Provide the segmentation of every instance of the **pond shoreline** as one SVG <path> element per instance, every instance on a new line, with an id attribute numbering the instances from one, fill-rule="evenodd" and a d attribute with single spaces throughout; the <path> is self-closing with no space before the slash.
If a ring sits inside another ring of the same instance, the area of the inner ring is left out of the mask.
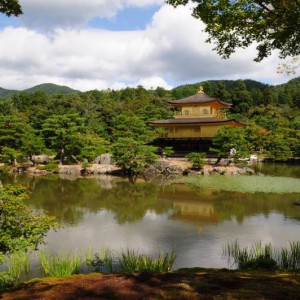
<path id="1" fill-rule="evenodd" d="M 227 159 L 222 159 L 217 165 L 215 161 L 210 160 L 200 169 L 195 169 L 192 164 L 187 159 L 170 158 L 166 159 L 160 159 L 156 165 L 148 165 L 143 172 L 139 172 L 137 175 L 142 177 L 153 176 L 162 174 L 166 176 L 175 175 L 216 175 L 263 175 L 260 173 L 256 173 L 253 169 L 246 165 L 236 164 Z M 128 177 L 128 173 L 124 172 L 121 168 L 113 164 L 89 164 L 87 167 L 82 164 L 76 164 L 72 165 L 51 165 L 51 168 L 47 165 L 28 166 L 18 165 L 10 168 L 9 173 L 19 173 L 36 176 L 55 174 L 63 175 L 64 178 L 68 175 L 80 177 L 93 177 L 96 175 L 111 175 L 119 177 Z"/>
<path id="2" fill-rule="evenodd" d="M 162 274 L 144 272 L 140 273 L 114 274 L 105 274 L 94 273 L 86 275 L 75 275 L 68 277 L 34 279 L 26 283 L 22 284 L 14 290 L 0 294 L 2 300 L 23 299 L 59 299 L 63 300 L 70 299 L 175 299 L 298 299 L 300 291 L 300 272 L 258 271 L 243 271 L 220 269 L 190 268 Z"/>

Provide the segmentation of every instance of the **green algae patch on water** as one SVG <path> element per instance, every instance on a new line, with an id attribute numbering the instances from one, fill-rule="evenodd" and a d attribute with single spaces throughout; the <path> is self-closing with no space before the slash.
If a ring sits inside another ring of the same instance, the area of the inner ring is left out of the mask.
<path id="1" fill-rule="evenodd" d="M 298 178 L 279 177 L 265 176 L 228 176 L 213 175 L 209 176 L 187 177 L 181 179 L 180 182 L 204 189 L 212 189 L 245 193 L 274 193 L 278 194 L 295 193 L 300 193 L 300 179 Z"/>

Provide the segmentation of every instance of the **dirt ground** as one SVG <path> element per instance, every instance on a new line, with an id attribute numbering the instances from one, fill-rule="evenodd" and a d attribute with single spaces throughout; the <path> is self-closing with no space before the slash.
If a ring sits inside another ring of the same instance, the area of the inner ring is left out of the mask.
<path id="1" fill-rule="evenodd" d="M 294 299 L 292 300 L 300 299 L 300 273 L 254 272 L 255 271 L 247 272 L 222 270 L 202 269 L 191 269 L 180 272 L 161 274 L 140 273 L 138 274 L 113 274 L 105 275 L 99 274 L 79 275 L 63 278 L 48 278 L 36 280 L 23 284 L 16 290 L 0 295 L 0 299 L 32 300 L 36 299 L 51 300 L 96 299 L 124 299 L 128 300 L 153 299 L 243 299 Z"/>

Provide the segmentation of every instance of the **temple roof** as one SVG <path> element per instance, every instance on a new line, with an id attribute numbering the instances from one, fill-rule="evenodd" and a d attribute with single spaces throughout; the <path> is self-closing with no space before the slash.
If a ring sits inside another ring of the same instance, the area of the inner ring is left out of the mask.
<path id="1" fill-rule="evenodd" d="M 222 106 L 227 107 L 229 107 L 233 104 L 227 103 L 222 101 L 217 98 L 214 98 L 209 96 L 204 93 L 202 88 L 200 86 L 200 89 L 198 93 L 194 95 L 182 99 L 176 100 L 168 101 L 169 103 L 174 105 L 186 104 L 202 104 L 212 102 L 219 102 Z"/>
<path id="2" fill-rule="evenodd" d="M 222 123 L 233 122 L 241 125 L 244 126 L 245 124 L 240 123 L 236 121 L 233 119 L 224 119 L 209 117 L 211 118 L 178 118 L 162 120 L 154 121 L 149 121 L 149 123 L 155 125 L 159 125 L 186 124 L 188 125 L 191 124 L 218 123 Z"/>

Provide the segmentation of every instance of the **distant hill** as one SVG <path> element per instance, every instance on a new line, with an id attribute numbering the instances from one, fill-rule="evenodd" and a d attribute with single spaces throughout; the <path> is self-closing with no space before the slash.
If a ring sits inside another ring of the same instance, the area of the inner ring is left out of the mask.
<path id="1" fill-rule="evenodd" d="M 44 83 L 25 90 L 23 90 L 23 92 L 32 93 L 36 93 L 34 92 L 40 91 L 44 92 L 49 95 L 60 94 L 81 93 L 80 92 L 80 91 L 72 89 L 66 86 L 62 86 L 50 83 Z"/>
<path id="2" fill-rule="evenodd" d="M 246 87 L 249 91 L 254 88 L 258 89 L 262 91 L 269 85 L 253 80 L 248 79 L 246 80 L 211 80 L 200 82 L 193 84 L 188 84 L 179 86 L 173 89 L 172 88 L 172 93 L 173 97 L 178 98 L 188 97 L 189 96 L 196 93 L 199 89 L 199 86 L 202 85 L 207 93 L 210 94 L 209 90 L 216 90 L 219 82 L 223 82 L 225 85 L 227 90 L 230 91 L 234 90 L 238 85 L 238 81 L 243 81 L 245 83 Z"/>
<path id="3" fill-rule="evenodd" d="M 0 86 L 0 98 L 1 96 L 3 98 L 8 97 L 19 92 L 20 91 L 15 90 L 11 90 L 2 88 Z"/>
<path id="4" fill-rule="evenodd" d="M 0 97 L 5 98 L 10 97 L 15 94 L 18 94 L 23 92 L 30 93 L 34 93 L 40 91 L 45 93 L 48 95 L 61 94 L 80 93 L 80 91 L 72 89 L 66 86 L 62 86 L 50 83 L 44 83 L 27 89 L 18 91 L 19 90 L 11 90 L 5 89 L 0 87 Z"/>

